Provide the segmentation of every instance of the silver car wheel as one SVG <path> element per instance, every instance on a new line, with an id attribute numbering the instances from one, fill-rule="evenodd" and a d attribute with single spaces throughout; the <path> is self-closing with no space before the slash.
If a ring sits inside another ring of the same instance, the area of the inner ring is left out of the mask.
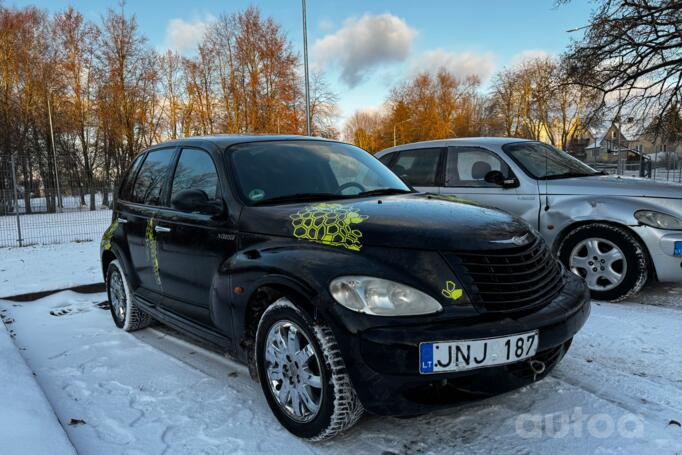
<path id="1" fill-rule="evenodd" d="M 120 321 L 125 321 L 127 302 L 126 293 L 123 282 L 123 278 L 118 270 L 115 270 L 112 274 L 109 283 L 110 298 L 112 307 L 114 311 L 113 312 Z"/>
<path id="2" fill-rule="evenodd" d="M 265 353 L 265 363 L 268 382 L 271 391 L 280 408 L 291 418 L 298 422 L 309 422 L 315 418 L 319 410 L 323 392 L 320 373 L 320 362 L 311 342 L 301 328 L 292 321 L 282 320 L 274 324 L 270 329 L 266 338 Z"/>
<path id="3" fill-rule="evenodd" d="M 624 280 L 627 270 L 627 263 L 623 251 L 611 241 L 601 238 L 588 238 L 578 243 L 573 249 L 570 255 L 570 267 L 573 273 L 583 277 L 591 290 L 600 291 L 607 291 L 616 287 Z"/>

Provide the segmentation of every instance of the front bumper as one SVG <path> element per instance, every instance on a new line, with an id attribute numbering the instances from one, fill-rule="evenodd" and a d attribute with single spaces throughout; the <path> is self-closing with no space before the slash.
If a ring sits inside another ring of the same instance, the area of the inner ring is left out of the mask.
<path id="1" fill-rule="evenodd" d="M 682 256 L 674 256 L 675 242 L 682 242 L 682 232 L 658 229 L 647 226 L 641 225 L 631 227 L 639 236 L 645 244 L 655 269 L 657 279 L 662 282 L 677 282 L 682 281 Z"/>
<path id="2" fill-rule="evenodd" d="M 531 371 L 529 361 L 456 373 L 419 374 L 419 360 L 418 347 L 420 342 L 484 338 L 510 335 L 537 329 L 539 333 L 538 351 L 534 359 L 542 360 L 550 370 L 564 355 L 572 338 L 584 324 L 590 312 L 589 294 L 582 280 L 567 272 L 565 287 L 555 299 L 541 309 L 519 315 L 496 315 L 490 314 L 426 324 L 370 328 L 352 333 L 341 324 L 335 324 L 336 337 L 358 396 L 366 409 L 375 415 L 410 415 L 422 413 L 457 403 L 518 388 L 544 376 Z"/>

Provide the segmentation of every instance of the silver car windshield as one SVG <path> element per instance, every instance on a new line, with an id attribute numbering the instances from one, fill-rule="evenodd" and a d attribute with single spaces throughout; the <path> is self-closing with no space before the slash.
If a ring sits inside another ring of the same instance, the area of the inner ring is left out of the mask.
<path id="1" fill-rule="evenodd" d="M 503 146 L 503 150 L 508 154 L 531 176 L 539 180 L 568 178 L 588 176 L 603 174 L 565 152 L 557 149 L 547 144 L 536 142 L 518 142 Z"/>

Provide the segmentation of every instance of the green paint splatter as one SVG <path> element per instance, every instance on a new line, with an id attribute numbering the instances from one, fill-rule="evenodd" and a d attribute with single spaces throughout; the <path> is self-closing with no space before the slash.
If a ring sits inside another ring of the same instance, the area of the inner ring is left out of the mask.
<path id="1" fill-rule="evenodd" d="M 112 223 L 107 229 L 104 233 L 101 241 L 101 245 L 103 249 L 107 250 L 111 250 L 111 240 L 119 224 L 116 218 Z"/>
<path id="2" fill-rule="evenodd" d="M 152 263 L 155 280 L 158 285 L 161 286 L 161 281 L 159 269 L 159 265 L 157 251 L 157 242 L 154 228 L 155 226 L 155 221 L 153 217 L 148 220 L 146 228 L 145 240 L 147 255 L 147 259 L 151 261 Z"/>

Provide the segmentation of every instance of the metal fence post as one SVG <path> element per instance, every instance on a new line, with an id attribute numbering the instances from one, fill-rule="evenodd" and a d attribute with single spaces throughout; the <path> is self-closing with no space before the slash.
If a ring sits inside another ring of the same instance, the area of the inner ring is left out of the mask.
<path id="1" fill-rule="evenodd" d="M 16 219 L 18 239 L 19 247 L 23 246 L 22 236 L 21 229 L 21 224 L 19 210 L 18 195 L 16 179 L 16 173 L 15 158 L 13 154 L 11 158 L 12 186 L 13 196 L 15 207 Z"/>

